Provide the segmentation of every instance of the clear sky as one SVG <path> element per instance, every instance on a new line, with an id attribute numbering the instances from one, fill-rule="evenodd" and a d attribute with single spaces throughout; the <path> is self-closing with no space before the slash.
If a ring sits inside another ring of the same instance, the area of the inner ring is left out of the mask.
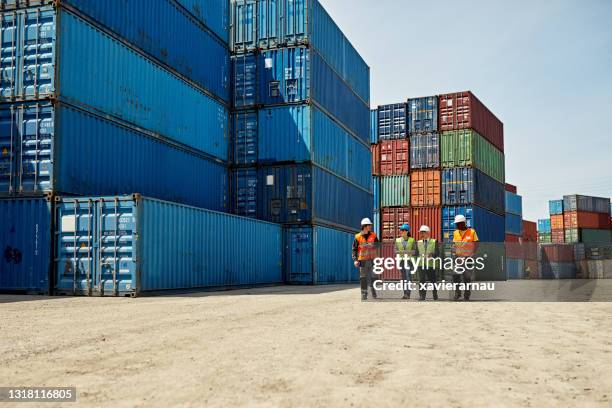
<path id="1" fill-rule="evenodd" d="M 506 180 L 518 186 L 524 205 L 524 218 L 532 220 L 548 216 L 548 201 L 572 193 L 612 197 L 612 0 L 496 0 L 439 0 L 423 1 L 381 0 L 320 0 L 371 67 L 372 106 L 402 101 L 407 98 L 471 89 L 505 124 Z"/>

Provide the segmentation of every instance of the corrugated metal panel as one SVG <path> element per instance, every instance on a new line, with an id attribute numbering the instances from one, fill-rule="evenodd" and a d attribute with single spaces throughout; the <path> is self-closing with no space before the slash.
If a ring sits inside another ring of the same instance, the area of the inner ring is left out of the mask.
<path id="1" fill-rule="evenodd" d="M 504 214 L 504 189 L 503 185 L 479 170 L 471 168 L 451 168 L 442 171 L 442 203 L 447 206 L 452 205 L 457 205 L 476 204 L 499 214 Z"/>
<path id="2" fill-rule="evenodd" d="M 564 218 L 562 214 L 558 214 L 560 215 L 551 215 L 551 229 L 554 230 L 564 229 Z"/>
<path id="3" fill-rule="evenodd" d="M 257 212 L 258 205 L 257 201 L 258 195 L 257 189 L 258 177 L 258 173 L 257 168 L 239 168 L 232 171 L 232 178 L 231 182 L 232 190 L 232 212 L 237 215 L 253 218 L 257 218 L 258 213 Z"/>
<path id="4" fill-rule="evenodd" d="M 56 193 L 80 195 L 105 194 L 111 195 L 131 193 L 137 191 L 157 198 L 171 200 L 225 212 L 228 186 L 226 166 L 222 163 L 213 161 L 197 152 L 180 147 L 85 111 L 62 104 L 53 105 L 47 102 L 7 105 L 0 106 L 0 141 L 8 151 L 7 155 L 0 156 L 0 166 L 6 170 L 0 178 L 1 195 Z"/>
<path id="5" fill-rule="evenodd" d="M 574 253 L 574 245 L 558 244 L 554 244 L 550 245 L 544 245 L 540 246 L 540 250 L 538 255 L 538 259 L 543 263 L 572 262 L 575 260 Z"/>
<path id="6" fill-rule="evenodd" d="M 563 200 L 550 200 L 549 203 L 549 211 L 550 215 L 558 215 L 563 214 Z"/>
<path id="7" fill-rule="evenodd" d="M 406 138 L 402 140 L 385 140 L 380 142 L 380 171 L 381 175 L 402 175 L 410 173 L 409 158 L 409 142 Z"/>
<path id="8" fill-rule="evenodd" d="M 37 6 L 48 5 L 52 4 L 55 0 L 0 0 L 0 9 L 7 10 L 13 10 L 17 8 L 33 7 Z"/>
<path id="9" fill-rule="evenodd" d="M 373 220 L 373 230 L 377 235 L 380 239 L 382 239 L 381 230 L 381 216 L 380 211 L 375 209 L 374 212 L 372 222 Z"/>
<path id="10" fill-rule="evenodd" d="M 426 171 L 415 171 L 411 173 L 410 180 L 411 189 L 410 193 L 411 203 L 412 207 L 420 207 L 441 206 L 441 172 L 438 170 L 428 170 Z"/>
<path id="11" fill-rule="evenodd" d="M 505 218 L 505 232 L 509 234 L 522 235 L 522 217 L 518 215 L 506 213 Z"/>
<path id="12" fill-rule="evenodd" d="M 29 45 L 17 50 L 17 58 L 11 62 L 17 66 L 25 68 L 9 70 L 15 76 L 0 83 L 0 94 L 5 102 L 15 99 L 36 99 L 51 97 L 96 110 L 227 161 L 228 151 L 228 111 L 223 105 L 168 71 L 107 35 L 75 15 L 62 9 L 58 21 L 55 9 L 47 7 L 42 9 L 19 10 L 13 17 L 17 19 L 19 36 L 16 43 Z M 10 25 L 4 25 L 3 30 L 12 32 Z M 10 52 L 3 43 L 2 53 Z M 35 61 L 36 66 L 31 66 L 28 61 Z M 9 13 L 4 13 L 3 18 L 7 19 Z"/>
<path id="13" fill-rule="evenodd" d="M 373 207 L 375 211 L 379 210 L 380 206 L 380 196 L 381 182 L 380 177 L 376 176 L 372 176 L 372 187 L 373 193 L 374 207 Z"/>
<path id="14" fill-rule="evenodd" d="M 517 187 L 511 184 L 507 183 L 505 183 L 505 190 L 515 194 L 517 194 Z"/>
<path id="15" fill-rule="evenodd" d="M 41 293 L 49 293 L 50 283 L 52 243 L 52 205 L 47 198 L 26 198 L 22 199 L 0 199 L 0 247 L 4 253 L 0 264 L 0 292 L 7 291 L 23 291 Z"/>
<path id="16" fill-rule="evenodd" d="M 371 144 L 372 166 L 372 174 L 375 175 L 380 175 L 381 173 L 380 161 L 381 157 L 381 145 L 379 144 L 373 144 L 372 146 Z"/>
<path id="17" fill-rule="evenodd" d="M 378 114 L 376 109 L 372 109 L 370 112 L 370 144 L 374 144 L 378 143 Z"/>
<path id="18" fill-rule="evenodd" d="M 570 195 L 568 196 L 564 196 L 563 203 L 564 211 L 580 211 L 610 214 L 610 198 L 605 198 L 577 195 Z"/>
<path id="19" fill-rule="evenodd" d="M 278 283 L 282 282 L 282 235 L 281 226 L 249 219 L 137 196 L 107 197 L 62 198 L 57 207 L 56 220 L 57 245 L 56 264 L 57 269 L 56 288 L 60 293 L 111 295 L 137 295 L 142 292 L 165 290 Z M 214 236 L 213 240 L 202 240 L 203 235 Z M 253 236 L 266 238 L 253 240 Z"/>
<path id="20" fill-rule="evenodd" d="M 427 97 L 408 99 L 408 131 L 411 133 L 426 132 L 434 132 L 438 130 L 438 100 L 437 96 Z"/>
<path id="21" fill-rule="evenodd" d="M 229 41 L 229 2 L 226 0 L 175 0 L 184 7 L 195 17 L 218 36 L 222 40 L 227 44 Z"/>
<path id="22" fill-rule="evenodd" d="M 523 205 L 522 204 L 522 196 L 516 194 L 511 192 L 505 191 L 505 209 L 506 213 L 514 214 L 517 215 L 522 216 Z"/>
<path id="23" fill-rule="evenodd" d="M 571 228 L 573 229 L 566 229 L 565 232 L 565 242 L 568 243 L 576 243 L 580 242 L 579 230 L 575 228 Z"/>
<path id="24" fill-rule="evenodd" d="M 439 127 L 441 131 L 448 131 L 466 129 L 473 129 L 481 135 L 503 153 L 504 149 L 504 140 L 503 123 L 483 104 L 471 92 L 467 91 L 439 96 Z"/>
<path id="25" fill-rule="evenodd" d="M 381 210 L 381 218 L 382 240 L 389 241 L 393 241 L 401 235 L 399 229 L 404 223 L 410 224 L 411 220 L 411 209 L 408 207 L 397 207 L 387 208 L 383 207 Z M 410 227 L 414 230 L 413 226 Z"/>
<path id="26" fill-rule="evenodd" d="M 541 243 L 551 243 L 552 241 L 551 233 L 538 233 L 538 242 Z"/>
<path id="27" fill-rule="evenodd" d="M 255 165 L 258 161 L 258 112 L 255 110 L 242 110 L 232 112 L 233 128 L 233 138 L 232 142 L 233 148 L 233 154 L 232 163 L 240 165 Z"/>
<path id="28" fill-rule="evenodd" d="M 307 44 L 313 46 L 326 62 L 349 87 L 357 95 L 367 104 L 369 104 L 370 92 L 369 68 L 365 62 L 317 0 L 234 0 L 232 4 L 233 37 L 232 46 L 235 53 L 253 52 L 255 49 L 266 50 L 282 47 L 289 47 Z"/>
<path id="29" fill-rule="evenodd" d="M 441 164 L 442 168 L 463 167 L 469 166 L 477 168 L 503 184 L 505 180 L 505 162 L 503 153 L 497 149 L 478 134 L 471 130 L 460 130 L 458 131 L 444 132 L 441 136 Z"/>
<path id="30" fill-rule="evenodd" d="M 425 225 L 429 227 L 431 231 L 431 237 L 441 242 L 442 238 L 442 230 L 441 207 L 437 207 L 428 207 L 412 208 L 411 212 L 410 225 L 413 231 L 413 236 L 418 236 L 418 232 L 421 226 Z"/>
<path id="31" fill-rule="evenodd" d="M 577 268 L 574 262 L 553 262 L 549 263 L 541 263 L 541 279 L 575 279 L 577 274 Z"/>
<path id="32" fill-rule="evenodd" d="M 524 262 L 522 259 L 518 259 L 506 258 L 506 263 L 507 279 L 525 279 L 524 272 Z"/>
<path id="33" fill-rule="evenodd" d="M 452 242 L 453 234 L 455 229 L 454 222 L 455 216 L 460 214 L 466 217 L 468 226 L 475 229 L 481 242 L 504 242 L 505 236 L 505 218 L 478 206 L 453 206 L 449 207 L 443 207 L 442 211 L 443 233 L 443 240 L 447 242 Z"/>
<path id="34" fill-rule="evenodd" d="M 269 221 L 287 224 L 313 223 L 350 229 L 359 229 L 360 220 L 365 216 L 371 215 L 373 210 L 373 198 L 372 194 L 348 182 L 317 166 L 302 164 L 270 166 L 260 168 L 258 180 L 258 190 L 259 218 Z M 339 206 L 338 203 L 351 203 L 351 206 Z"/>
<path id="35" fill-rule="evenodd" d="M 229 74 L 230 70 L 229 51 L 228 47 L 188 14 L 172 0 L 133 0 L 121 2 L 90 0 L 64 0 L 59 4 L 66 4 L 76 8 L 123 38 L 132 44 L 201 86 L 226 102 L 230 102 Z"/>
<path id="36" fill-rule="evenodd" d="M 551 242 L 557 244 L 561 244 L 565 242 L 565 230 L 563 229 L 552 229 L 551 234 Z"/>
<path id="37" fill-rule="evenodd" d="M 593 244 L 608 243 L 612 242 L 612 230 L 587 229 L 579 229 L 579 241 L 584 243 Z"/>
<path id="38" fill-rule="evenodd" d="M 546 219 L 542 219 L 538 220 L 538 232 L 547 233 L 549 233 L 551 230 L 551 223 L 550 218 Z"/>
<path id="39" fill-rule="evenodd" d="M 602 213 L 578 211 L 566 211 L 564 214 L 564 228 L 576 228 L 599 229 L 610 229 L 610 216 L 606 213 Z"/>
<path id="40" fill-rule="evenodd" d="M 436 133 L 426 133 L 424 134 L 418 134 L 410 136 L 410 165 L 411 169 L 415 169 L 440 168 L 440 136 Z"/>
<path id="41" fill-rule="evenodd" d="M 537 241 L 537 225 L 536 223 L 531 221 L 523 220 L 523 239 L 526 241 Z"/>
<path id="42" fill-rule="evenodd" d="M 384 140 L 404 139 L 408 137 L 407 129 L 407 103 L 401 103 L 399 104 L 394 104 L 379 106 L 378 109 L 378 123 L 379 139 Z"/>
<path id="43" fill-rule="evenodd" d="M 351 259 L 351 247 L 354 238 L 353 234 L 338 230 L 319 226 L 291 226 L 284 228 L 285 250 L 285 274 L 287 283 L 298 284 L 331 284 L 356 282 L 360 279 L 358 269 L 353 266 Z"/>
<path id="44" fill-rule="evenodd" d="M 381 206 L 385 207 L 410 206 L 410 176 L 406 175 L 398 175 L 394 176 L 381 176 Z"/>
<path id="45" fill-rule="evenodd" d="M 260 54 L 233 57 L 234 105 L 239 108 L 260 105 L 271 106 L 292 103 L 306 103 L 312 101 L 323 109 L 365 144 L 370 145 L 369 106 L 359 99 L 314 50 L 303 47 L 297 47 L 266 51 Z"/>

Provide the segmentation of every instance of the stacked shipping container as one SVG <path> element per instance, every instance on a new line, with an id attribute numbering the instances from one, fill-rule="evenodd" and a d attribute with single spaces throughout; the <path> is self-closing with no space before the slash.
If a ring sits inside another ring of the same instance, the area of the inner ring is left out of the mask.
<path id="1" fill-rule="evenodd" d="M 362 218 L 373 216 L 372 197 L 373 189 L 379 194 L 378 184 L 388 182 L 372 178 L 370 143 L 378 137 L 378 131 L 371 126 L 369 104 L 369 68 L 319 2 L 315 0 L 296 4 L 290 0 L 271 2 L 264 0 L 231 0 L 231 34 L 233 99 L 231 157 L 231 193 L 232 211 L 237 214 L 283 224 L 287 266 L 286 276 L 289 283 L 323 283 L 352 281 L 356 279 L 354 268 L 337 267 L 337 262 L 321 262 L 327 251 L 348 249 Z"/>
<path id="2" fill-rule="evenodd" d="M 505 199 L 505 233 L 506 263 L 507 277 L 510 279 L 520 279 L 524 278 L 525 264 L 525 246 L 523 242 L 523 232 L 522 205 L 522 197 L 516 193 L 516 187 L 511 185 L 507 185 L 504 189 Z"/>

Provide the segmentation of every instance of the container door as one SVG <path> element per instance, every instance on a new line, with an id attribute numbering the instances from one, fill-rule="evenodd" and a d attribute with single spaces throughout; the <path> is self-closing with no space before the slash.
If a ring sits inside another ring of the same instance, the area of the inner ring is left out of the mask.
<path id="1" fill-rule="evenodd" d="M 58 202 L 56 217 L 56 231 L 57 253 L 55 262 L 57 271 L 56 284 L 57 293 L 83 293 L 91 295 L 95 288 L 95 261 L 97 253 L 95 237 L 96 202 L 89 200 Z"/>
<path id="2" fill-rule="evenodd" d="M 287 283 L 294 284 L 313 284 L 313 232 L 311 227 L 296 227 L 286 229 L 285 238 L 286 242 L 285 247 L 285 270 Z"/>
<path id="3" fill-rule="evenodd" d="M 258 113 L 254 110 L 247 110 L 245 111 L 238 111 L 234 113 L 234 163 L 242 165 L 255 165 L 258 161 Z"/>
<path id="4" fill-rule="evenodd" d="M 230 30 L 234 35 L 232 40 L 233 42 L 234 51 L 241 52 L 254 49 L 256 41 L 256 0 L 243 0 L 234 2 L 233 3 L 232 14 L 233 12 L 232 21 L 234 26 L 234 30 Z"/>
<path id="5" fill-rule="evenodd" d="M 132 294 L 136 289 L 137 278 L 136 253 L 136 211 L 138 207 L 132 199 L 127 200 L 117 198 L 113 199 L 103 199 L 98 202 L 97 221 L 98 228 L 97 239 L 99 244 L 96 277 L 96 292 L 100 295 Z"/>
<path id="6" fill-rule="evenodd" d="M 19 51 L 18 47 L 19 43 L 20 19 L 20 15 L 13 13 L 5 13 L 0 14 L 1 21 L 0 32 L 1 57 L 2 61 L 0 75 L 0 97 L 4 100 L 12 99 L 15 95 L 16 89 L 15 87 L 18 80 L 17 73 L 17 65 Z"/>

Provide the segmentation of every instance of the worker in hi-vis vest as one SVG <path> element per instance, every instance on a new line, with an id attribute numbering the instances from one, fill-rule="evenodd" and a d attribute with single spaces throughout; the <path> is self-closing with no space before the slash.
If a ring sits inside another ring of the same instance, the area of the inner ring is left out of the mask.
<path id="1" fill-rule="evenodd" d="M 419 268 L 419 283 L 427 283 L 429 282 L 435 285 L 437 283 L 436 268 L 434 258 L 439 258 L 439 246 L 437 241 L 433 238 L 431 238 L 431 231 L 429 227 L 425 225 L 422 225 L 419 230 L 420 239 L 417 243 L 418 254 L 420 258 L 422 258 Z M 426 300 L 427 289 L 419 289 L 420 300 L 422 301 Z M 434 285 L 433 294 L 433 299 L 438 301 L 438 293 Z"/>
<path id="2" fill-rule="evenodd" d="M 362 300 L 367 300 L 368 292 L 368 287 L 370 287 L 373 299 L 377 299 L 377 295 L 374 287 L 373 264 L 374 260 L 379 254 L 379 241 L 377 236 L 372 230 L 373 225 L 369 218 L 364 218 L 361 222 L 361 231 L 355 237 L 352 248 L 352 257 L 355 267 L 359 267 L 360 277 L 360 281 Z"/>
<path id="3" fill-rule="evenodd" d="M 416 253 L 416 242 L 414 238 L 410 236 L 410 226 L 407 224 L 403 224 L 400 228 L 400 237 L 396 238 L 395 243 L 395 254 L 400 256 L 403 260 L 407 256 L 408 268 L 400 268 L 402 279 L 406 284 L 412 280 L 412 261 Z M 410 289 L 407 284 L 404 292 L 403 299 L 410 299 Z"/>
<path id="4" fill-rule="evenodd" d="M 479 239 L 475 230 L 468 227 L 466 218 L 462 215 L 456 215 L 454 222 L 456 229 L 453 235 L 453 251 L 456 258 L 463 258 L 474 257 L 478 248 L 478 243 Z M 453 275 L 453 283 L 459 283 L 464 282 L 466 285 L 472 282 L 472 270 L 459 270 L 455 269 Z M 470 288 L 466 286 L 463 296 L 465 301 L 469 301 L 471 294 Z M 456 301 L 461 300 L 461 290 L 457 287 L 454 299 Z"/>

